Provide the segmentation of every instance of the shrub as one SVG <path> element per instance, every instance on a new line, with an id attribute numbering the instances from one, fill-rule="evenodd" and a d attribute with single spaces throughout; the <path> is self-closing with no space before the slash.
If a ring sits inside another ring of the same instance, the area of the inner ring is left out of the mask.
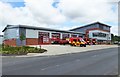
<path id="1" fill-rule="evenodd" d="M 42 49 L 36 47 L 34 48 L 30 48 L 28 49 L 28 53 L 43 53 L 47 51 L 48 50 Z"/>
<path id="2" fill-rule="evenodd" d="M 47 51 L 47 50 L 35 47 L 24 46 L 20 47 L 15 47 L 7 46 L 8 45 L 2 47 L 2 52 L 3 56 L 4 54 L 17 55 L 21 55 L 29 53 L 43 53 Z"/>

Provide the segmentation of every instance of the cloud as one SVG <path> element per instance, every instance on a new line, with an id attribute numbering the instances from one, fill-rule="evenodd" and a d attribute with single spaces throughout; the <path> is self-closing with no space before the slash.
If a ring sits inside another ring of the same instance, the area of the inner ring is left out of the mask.
<path id="1" fill-rule="evenodd" d="M 33 26 L 38 26 L 52 28 L 63 29 L 65 30 L 70 29 L 76 27 L 74 24 L 72 26 L 66 25 L 61 25 L 64 24 L 66 22 L 79 22 L 81 27 L 81 24 L 86 24 L 97 21 L 106 22 L 112 22 L 117 23 L 118 18 L 117 9 L 117 5 L 113 3 L 115 2 L 112 0 L 57 0 L 57 4 L 56 6 L 58 7 L 53 7 L 53 5 L 52 4 L 56 2 L 56 0 L 24 0 L 24 7 L 12 7 L 9 3 L 3 2 L 0 1 L 0 30 L 2 31 L 4 27 L 8 24 L 13 24 L 17 25 L 20 24 Z M 114 6 L 115 8 L 112 7 Z M 117 1 L 119 0 L 115 0 Z M 1 35 L 1 31 L 0 33 Z M 77 26 L 78 27 L 78 24 Z"/>
<path id="2" fill-rule="evenodd" d="M 36 1 L 32 0 L 25 0 L 26 6 L 30 11 L 37 21 L 49 24 L 57 24 L 61 23 L 65 21 L 65 17 L 57 10 L 52 6 L 53 0 L 34 0 Z"/>
<path id="3" fill-rule="evenodd" d="M 74 22 L 79 22 L 83 24 L 85 24 L 92 23 L 96 21 L 101 21 L 99 22 L 105 23 L 112 26 L 111 28 L 111 32 L 115 34 L 116 35 L 118 35 L 118 25 L 112 25 L 109 23 L 113 23 L 117 24 L 118 22 L 118 7 L 117 2 L 120 0 L 74 0 L 76 1 L 72 0 L 61 0 L 61 2 L 59 4 L 59 9 L 63 12 L 61 13 L 68 17 L 69 19 L 70 20 Z M 76 25 L 71 26 L 73 27 Z"/>
<path id="4" fill-rule="evenodd" d="M 113 6 L 113 4 L 109 3 L 108 0 L 74 0 L 76 1 L 72 0 L 67 1 L 69 0 L 61 0 L 61 2 L 59 4 L 59 9 L 62 10 L 62 13 L 69 18 L 74 21 L 77 21 L 83 23 L 98 21 L 107 22 L 114 22 L 112 21 L 116 22 L 117 20 L 117 15 L 118 17 L 117 12 L 117 11 L 118 10 L 114 11 L 111 9 Z"/>
<path id="5" fill-rule="evenodd" d="M 1 2 L 0 3 L 0 16 L 1 14 L 0 18 L 1 16 L 0 21 L 0 26 L 1 24 L 0 30 L 2 31 L 4 27 L 8 24 L 12 24 L 15 25 L 13 24 L 17 25 L 20 24 L 33 26 L 33 25 L 37 26 L 46 27 L 51 27 L 48 25 L 54 25 L 53 28 L 56 24 L 60 24 L 63 23 L 66 19 L 64 15 L 60 14 L 61 13 L 52 6 L 51 5 L 53 2 L 53 0 L 25 0 L 25 7 L 19 7 L 13 8 L 9 3 Z M 1 35 L 1 31 L 0 33 Z"/>
<path id="6" fill-rule="evenodd" d="M 111 30 L 111 34 L 112 32 L 114 35 L 118 35 L 118 31 L 120 31 L 120 27 L 118 30 L 118 26 L 112 26 Z"/>

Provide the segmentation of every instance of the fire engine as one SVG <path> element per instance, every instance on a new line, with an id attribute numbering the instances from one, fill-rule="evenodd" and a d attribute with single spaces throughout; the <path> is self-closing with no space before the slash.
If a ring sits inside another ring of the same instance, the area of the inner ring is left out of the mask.
<path id="1" fill-rule="evenodd" d="M 51 43 L 54 44 L 58 44 L 60 40 L 60 38 L 53 37 L 52 39 L 51 37 Z"/>
<path id="2" fill-rule="evenodd" d="M 97 44 L 96 39 L 84 38 L 84 40 L 85 40 L 87 45 L 96 45 Z"/>
<path id="3" fill-rule="evenodd" d="M 90 39 L 88 38 L 84 38 L 85 41 L 87 45 L 90 45 L 91 43 Z"/>
<path id="4" fill-rule="evenodd" d="M 75 46 L 86 47 L 86 43 L 82 38 L 78 37 L 74 38 L 74 37 L 70 38 L 69 39 L 69 43 L 71 46 Z"/>
<path id="5" fill-rule="evenodd" d="M 69 39 L 67 38 L 65 39 L 63 39 L 59 40 L 59 44 L 63 45 L 68 44 L 69 44 Z"/>
<path id="6" fill-rule="evenodd" d="M 97 44 L 96 39 L 92 39 L 92 44 L 95 45 Z"/>

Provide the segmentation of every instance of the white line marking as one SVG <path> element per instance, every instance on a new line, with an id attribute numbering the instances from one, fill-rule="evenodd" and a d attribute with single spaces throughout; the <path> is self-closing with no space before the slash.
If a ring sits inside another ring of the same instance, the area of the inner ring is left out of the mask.
<path id="1" fill-rule="evenodd" d="M 75 60 L 78 61 L 80 61 L 80 59 Z"/>
<path id="2" fill-rule="evenodd" d="M 94 55 L 91 57 L 97 57 L 99 55 Z"/>
<path id="3" fill-rule="evenodd" d="M 42 68 L 44 69 L 40 69 L 43 71 L 47 69 L 48 68 Z"/>
<path id="4" fill-rule="evenodd" d="M 61 65 L 56 65 L 57 67 Z"/>
<path id="5" fill-rule="evenodd" d="M 47 67 L 40 70 L 42 70 L 43 71 L 50 68 L 51 67 Z M 57 67 L 61 65 L 55 65 Z"/>

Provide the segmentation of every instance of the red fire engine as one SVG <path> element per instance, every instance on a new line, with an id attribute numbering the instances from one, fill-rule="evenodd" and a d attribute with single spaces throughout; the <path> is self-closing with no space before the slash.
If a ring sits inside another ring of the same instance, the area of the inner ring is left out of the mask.
<path id="1" fill-rule="evenodd" d="M 86 45 L 90 45 L 91 43 L 90 39 L 88 38 L 84 38 L 84 39 L 86 43 Z"/>
<path id="2" fill-rule="evenodd" d="M 85 40 L 87 45 L 96 45 L 97 43 L 96 39 L 84 38 L 84 40 Z"/>
<path id="3" fill-rule="evenodd" d="M 92 39 L 92 44 L 95 45 L 97 44 L 96 39 Z"/>

